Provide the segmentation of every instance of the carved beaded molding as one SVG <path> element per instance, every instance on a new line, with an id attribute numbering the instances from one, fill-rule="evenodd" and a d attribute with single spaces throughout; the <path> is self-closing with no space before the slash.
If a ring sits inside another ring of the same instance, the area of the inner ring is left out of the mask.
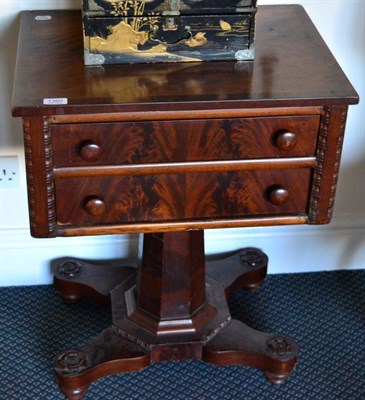
<path id="1" fill-rule="evenodd" d="M 56 226 L 55 193 L 53 167 L 53 157 L 52 140 L 51 125 L 47 117 L 42 118 L 43 124 L 43 132 L 42 130 L 44 146 L 44 160 L 46 191 L 48 230 L 49 236 L 55 236 Z M 29 118 L 25 118 L 23 123 L 24 127 L 24 134 L 25 154 L 27 173 L 27 181 L 29 201 L 30 222 L 32 233 L 37 237 L 37 229 L 36 216 L 37 208 L 35 192 L 36 189 L 34 179 L 33 151 L 32 150 L 32 120 Z"/>
<path id="2" fill-rule="evenodd" d="M 47 194 L 48 216 L 48 225 L 50 234 L 55 235 L 56 223 L 55 197 L 55 190 L 53 168 L 53 155 L 52 140 L 51 125 L 48 119 L 44 117 L 43 122 L 43 129 L 45 149 L 45 158 L 46 176 Z"/>
<path id="3" fill-rule="evenodd" d="M 321 193 L 321 186 L 326 150 L 332 107 L 330 106 L 324 108 L 324 115 L 322 116 L 320 130 L 318 140 L 317 154 L 316 156 L 318 164 L 314 171 L 312 192 L 309 210 L 309 218 L 308 222 L 314 225 L 317 221 L 317 216 Z M 335 164 L 334 164 L 332 181 L 326 221 L 329 222 L 332 216 L 333 212 L 337 183 L 339 172 L 340 161 L 346 121 L 347 115 L 347 107 L 340 107 L 341 113 L 341 123 L 339 128 L 339 132 L 337 140 L 336 149 Z"/>
<path id="4" fill-rule="evenodd" d="M 25 158 L 27 173 L 27 179 L 28 199 L 30 219 L 30 223 L 31 231 L 34 232 L 36 228 L 35 219 L 36 212 L 35 211 L 35 195 L 34 191 L 35 187 L 34 182 L 34 176 L 33 165 L 32 150 L 31 141 L 32 143 L 31 132 L 31 124 L 29 118 L 24 118 L 23 121 L 24 141 L 25 149 Z"/>
<path id="5" fill-rule="evenodd" d="M 327 219 L 330 220 L 332 216 L 334 207 L 335 197 L 338 178 L 339 174 L 341 157 L 345 130 L 347 116 L 347 112 L 348 108 L 343 106 L 341 114 L 341 121 L 339 129 L 339 135 L 337 139 L 337 143 L 335 161 L 333 178 L 332 181 L 330 198 L 327 216 Z"/>
<path id="6" fill-rule="evenodd" d="M 331 107 L 324 108 L 324 115 L 322 116 L 320 130 L 318 138 L 318 144 L 316 157 L 317 159 L 317 166 L 314 171 L 313 182 L 313 186 L 311 199 L 309 211 L 309 223 L 316 223 L 317 212 L 320 198 L 320 193 L 322 177 L 325 154 L 326 145 L 328 134 L 328 130 L 330 118 Z"/>
<path id="7" fill-rule="evenodd" d="M 116 334 L 129 340 L 140 346 L 146 350 L 150 351 L 152 347 L 152 345 L 142 340 L 122 329 L 114 325 L 112 325 L 112 329 Z M 211 340 L 219 333 L 231 322 L 232 318 L 229 316 L 217 327 L 208 335 L 203 337 L 201 340 L 203 346 L 205 345 Z"/>
<path id="8" fill-rule="evenodd" d="M 229 316 L 218 326 L 208 335 L 202 338 L 202 343 L 204 346 L 223 330 L 232 320 L 232 318 L 233 317 Z"/>
<path id="9" fill-rule="evenodd" d="M 122 337 L 131 341 L 140 346 L 146 350 L 150 351 L 152 346 L 148 343 L 127 332 L 124 330 L 114 325 L 113 324 L 111 328 L 113 332 Z"/>

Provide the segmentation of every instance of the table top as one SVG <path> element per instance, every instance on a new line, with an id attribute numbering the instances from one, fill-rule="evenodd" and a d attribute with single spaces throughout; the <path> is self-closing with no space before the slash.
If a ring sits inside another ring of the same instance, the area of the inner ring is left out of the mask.
<path id="1" fill-rule="evenodd" d="M 58 115 L 79 113 L 186 110 L 296 106 L 352 105 L 358 102 L 358 96 L 304 10 L 300 5 L 283 6 L 260 6 L 257 14 L 256 53 L 254 62 L 218 61 L 214 62 L 85 66 L 83 62 L 83 45 L 81 12 L 76 10 L 50 11 L 26 11 L 22 13 L 12 108 L 14 116 Z M 67 105 L 42 105 L 45 98 L 66 98 Z M 47 15 L 53 18 L 36 18 Z"/>

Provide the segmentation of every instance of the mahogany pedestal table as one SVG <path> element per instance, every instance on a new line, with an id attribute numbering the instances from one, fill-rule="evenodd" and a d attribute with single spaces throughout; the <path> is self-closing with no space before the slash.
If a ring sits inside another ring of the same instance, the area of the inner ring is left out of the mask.
<path id="1" fill-rule="evenodd" d="M 85 67 L 82 58 L 82 29 L 80 11 L 35 11 L 22 13 L 12 112 L 23 119 L 31 234 L 40 238 L 109 234 L 144 233 L 137 270 L 130 267 L 107 267 L 97 263 L 65 258 L 53 264 L 56 287 L 65 301 L 72 302 L 84 297 L 112 306 L 113 323 L 90 343 L 56 356 L 54 364 L 55 377 L 63 393 L 71 400 L 81 399 L 91 383 L 98 378 L 143 368 L 154 362 L 188 359 L 201 359 L 217 365 L 245 365 L 262 369 L 273 383 L 282 383 L 288 378 L 297 360 L 297 344 L 285 335 L 259 332 L 231 318 L 226 299 L 238 288 L 257 289 L 266 276 L 268 258 L 259 250 L 249 247 L 220 260 L 205 262 L 203 229 L 218 228 L 327 223 L 331 220 L 348 105 L 358 103 L 358 97 L 306 14 L 300 6 L 259 7 L 257 18 L 256 54 L 254 62 L 221 62 L 124 65 Z"/>

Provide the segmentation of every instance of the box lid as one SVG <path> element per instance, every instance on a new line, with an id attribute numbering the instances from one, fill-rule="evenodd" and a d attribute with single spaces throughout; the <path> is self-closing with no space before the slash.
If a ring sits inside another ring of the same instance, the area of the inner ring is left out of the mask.
<path id="1" fill-rule="evenodd" d="M 118 16 L 122 17 L 148 15 L 164 15 L 168 16 L 181 15 L 190 15 L 199 14 L 203 15 L 216 14 L 225 14 L 251 12 L 255 12 L 255 10 L 257 0 L 83 0 L 83 11 L 91 16 Z"/>

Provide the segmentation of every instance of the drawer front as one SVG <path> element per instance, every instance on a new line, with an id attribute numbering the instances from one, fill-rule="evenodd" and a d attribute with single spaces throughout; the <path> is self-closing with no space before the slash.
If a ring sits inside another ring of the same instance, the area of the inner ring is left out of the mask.
<path id="1" fill-rule="evenodd" d="M 217 172 L 178 174 L 74 178 L 57 178 L 56 183 L 56 196 L 57 224 L 65 226 L 82 226 L 147 222 L 202 220 L 213 218 L 232 218 L 256 216 L 306 214 L 308 206 L 308 196 L 311 177 L 311 168 L 299 169 L 251 171 Z"/>
<path id="2" fill-rule="evenodd" d="M 124 122 L 113 123 L 61 124 L 52 126 L 54 161 L 55 167 L 104 165 L 119 165 L 195 161 L 255 159 L 263 158 L 292 157 L 310 156 L 315 154 L 316 143 L 319 126 L 319 116 L 311 116 L 228 119 L 141 122 L 135 123 Z"/>

